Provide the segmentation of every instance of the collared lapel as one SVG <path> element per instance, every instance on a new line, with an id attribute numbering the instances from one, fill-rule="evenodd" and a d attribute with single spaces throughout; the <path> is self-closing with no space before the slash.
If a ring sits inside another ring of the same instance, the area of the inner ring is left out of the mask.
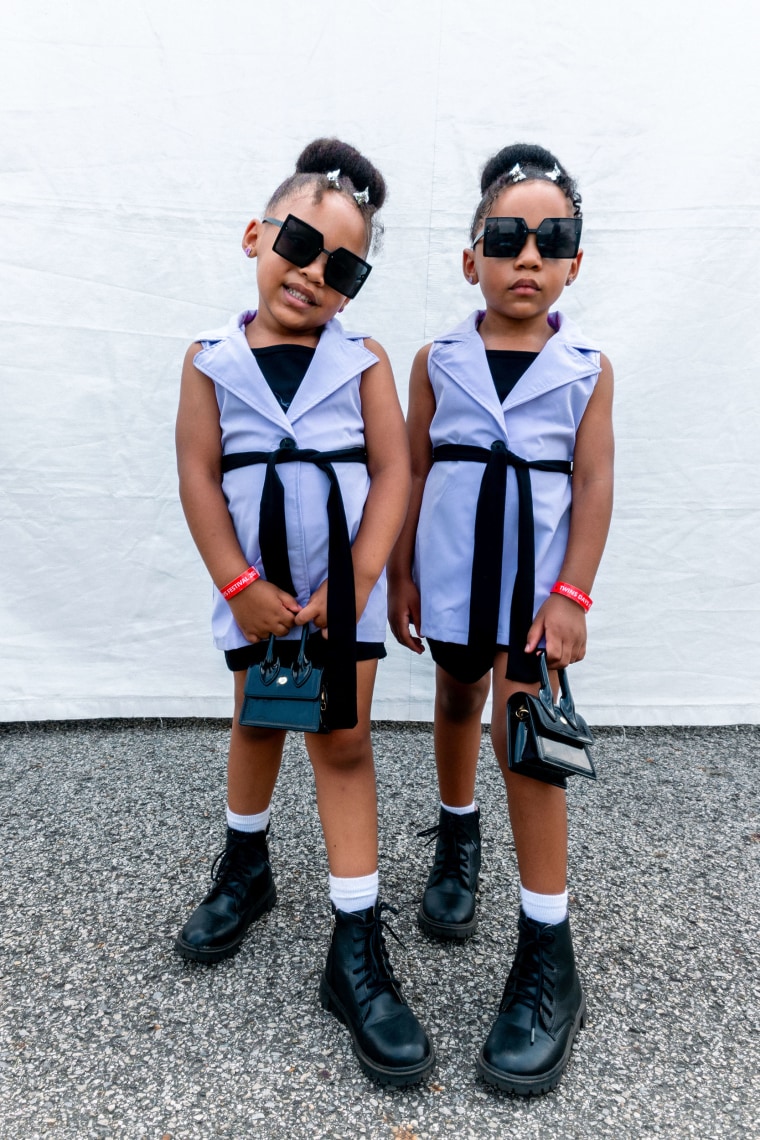
<path id="1" fill-rule="evenodd" d="M 346 334 L 338 320 L 332 319 L 324 328 L 309 367 L 287 413 L 279 405 L 259 367 L 245 337 L 245 325 L 256 314 L 246 311 L 231 320 L 225 328 L 202 334 L 199 339 L 214 342 L 197 354 L 194 361 L 197 368 L 264 417 L 281 428 L 288 427 L 341 386 L 376 362 L 379 358 L 365 347 L 362 338 L 356 334 Z"/>
<path id="2" fill-rule="evenodd" d="M 232 319 L 225 328 L 204 334 L 199 339 L 213 342 L 194 357 L 194 365 L 215 382 L 281 429 L 287 428 L 289 423 L 287 416 L 274 396 L 255 359 L 245 336 L 245 326 L 255 314 L 246 311 Z"/>
<path id="3" fill-rule="evenodd" d="M 435 339 L 436 348 L 435 363 L 451 381 L 467 392 L 493 419 L 501 437 L 506 439 L 503 413 L 491 375 L 483 341 L 478 332 L 478 325 L 484 315 L 484 311 L 475 311 L 450 333 Z M 460 353 L 460 346 L 465 346 L 465 354 Z M 447 351 L 447 345 L 453 345 L 452 352 Z"/>
<path id="4" fill-rule="evenodd" d="M 559 312 L 553 312 L 552 321 L 558 325 L 557 330 L 519 380 L 507 397 L 502 406 L 504 412 L 538 397 L 554 389 L 584 378 L 597 375 L 600 370 L 599 352 L 572 321 Z"/>
<path id="5" fill-rule="evenodd" d="M 558 311 L 551 314 L 552 323 L 557 325 L 557 330 L 511 391 L 503 405 L 499 403 L 495 387 L 492 380 L 484 343 L 477 330 L 483 311 L 475 311 L 449 334 L 436 339 L 436 344 L 440 346 L 436 354 L 436 363 L 452 381 L 468 392 L 491 416 L 504 432 L 504 412 L 530 401 L 547 392 L 586 377 L 597 375 L 600 370 L 599 351 L 571 320 Z M 461 357 L 446 352 L 447 344 L 468 346 L 467 360 L 471 362 L 470 370 L 461 368 Z"/>
<path id="6" fill-rule="evenodd" d="M 363 337 L 353 333 L 347 333 L 337 319 L 333 319 L 324 327 L 308 370 L 291 403 L 288 415 L 289 421 L 294 423 L 346 383 L 378 361 L 378 357 L 363 346 Z"/>

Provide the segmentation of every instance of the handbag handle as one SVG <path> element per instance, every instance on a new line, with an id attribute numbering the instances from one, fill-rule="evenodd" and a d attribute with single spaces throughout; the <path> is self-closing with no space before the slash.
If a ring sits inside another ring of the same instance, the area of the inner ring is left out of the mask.
<path id="1" fill-rule="evenodd" d="M 311 660 L 306 655 L 306 645 L 308 634 L 308 622 L 302 629 L 298 655 L 291 669 L 294 684 L 299 687 L 305 683 L 311 674 L 313 667 Z"/>
<path id="2" fill-rule="evenodd" d="M 302 627 L 298 654 L 291 668 L 293 683 L 298 687 L 302 686 L 307 681 L 313 670 L 312 662 L 306 655 L 306 645 L 309 629 L 308 624 Z M 270 634 L 265 657 L 260 665 L 261 684 L 268 685 L 272 684 L 280 672 L 281 666 L 280 658 L 276 654 L 276 639 L 274 634 Z"/>
<path id="3" fill-rule="evenodd" d="M 262 684 L 267 685 L 271 684 L 277 676 L 280 670 L 280 664 L 279 657 L 275 657 L 275 638 L 274 634 L 270 634 L 268 641 L 267 650 L 264 660 L 260 663 L 260 672 Z"/>
<path id="4" fill-rule="evenodd" d="M 564 718 L 574 729 L 578 729 L 575 707 L 565 668 L 557 670 L 560 689 L 559 711 Z M 541 689 L 538 697 L 554 720 L 557 715 L 557 708 L 554 704 L 554 700 L 550 684 L 545 652 L 540 652 L 539 657 L 541 676 Z"/>

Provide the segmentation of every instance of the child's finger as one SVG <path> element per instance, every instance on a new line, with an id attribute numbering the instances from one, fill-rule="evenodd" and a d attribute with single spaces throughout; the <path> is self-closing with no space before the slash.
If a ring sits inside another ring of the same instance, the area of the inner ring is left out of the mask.
<path id="1" fill-rule="evenodd" d="M 396 630 L 394 630 L 394 634 L 399 643 L 417 654 L 424 652 L 424 645 L 419 637 L 413 635 L 408 619 Z"/>
<path id="2" fill-rule="evenodd" d="M 302 608 L 300 604 L 295 598 L 286 592 L 280 591 L 278 595 L 280 602 L 284 608 L 295 614 L 299 613 Z"/>
<path id="3" fill-rule="evenodd" d="M 311 600 L 295 614 L 294 624 L 298 626 L 302 626 L 312 622 L 324 631 L 324 627 L 326 623 L 326 617 L 321 600 Z"/>
<path id="4" fill-rule="evenodd" d="M 525 648 L 526 653 L 534 653 L 538 647 L 539 643 L 544 632 L 543 622 L 536 620 L 531 626 L 528 632 Z"/>

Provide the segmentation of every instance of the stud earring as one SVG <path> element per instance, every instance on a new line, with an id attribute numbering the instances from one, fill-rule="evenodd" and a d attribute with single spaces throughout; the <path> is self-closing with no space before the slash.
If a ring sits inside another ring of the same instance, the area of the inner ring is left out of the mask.
<path id="1" fill-rule="evenodd" d="M 253 249 L 251 245 L 244 247 L 244 253 L 247 258 L 251 258 L 253 254 Z"/>
<path id="2" fill-rule="evenodd" d="M 469 275 L 467 279 L 470 284 L 473 285 L 475 283 L 473 275 Z"/>

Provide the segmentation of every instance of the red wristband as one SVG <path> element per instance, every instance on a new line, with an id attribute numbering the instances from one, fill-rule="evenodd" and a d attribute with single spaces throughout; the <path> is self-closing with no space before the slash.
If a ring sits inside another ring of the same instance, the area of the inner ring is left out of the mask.
<path id="1" fill-rule="evenodd" d="M 228 600 L 243 590 L 261 577 L 259 573 L 254 567 L 249 567 L 245 572 L 220 589 L 220 593 L 225 600 Z"/>
<path id="2" fill-rule="evenodd" d="M 556 593 L 568 598 L 578 604 L 587 612 L 593 603 L 591 597 L 578 588 L 558 580 L 552 588 L 551 593 Z"/>

